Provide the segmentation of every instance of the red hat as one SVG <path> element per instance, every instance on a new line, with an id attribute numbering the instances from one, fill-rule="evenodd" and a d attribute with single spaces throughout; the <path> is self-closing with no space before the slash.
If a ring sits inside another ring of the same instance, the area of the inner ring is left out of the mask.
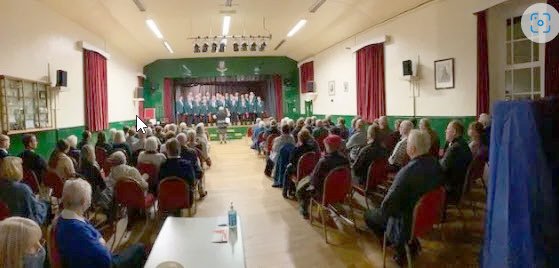
<path id="1" fill-rule="evenodd" d="M 328 145 L 332 148 L 335 149 L 339 148 L 342 142 L 342 138 L 340 136 L 330 134 L 332 135 L 328 135 L 324 140 L 324 144 L 327 145 Z"/>

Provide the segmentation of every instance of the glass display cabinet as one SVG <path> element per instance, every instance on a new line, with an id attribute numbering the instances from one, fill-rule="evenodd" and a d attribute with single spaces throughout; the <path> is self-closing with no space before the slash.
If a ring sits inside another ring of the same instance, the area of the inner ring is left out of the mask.
<path id="1" fill-rule="evenodd" d="M 49 83 L 13 77 L 4 75 L 0 75 L 0 109 L 1 129 L 2 133 L 9 134 L 13 134 L 38 131 L 52 129 L 52 109 L 51 92 Z"/>

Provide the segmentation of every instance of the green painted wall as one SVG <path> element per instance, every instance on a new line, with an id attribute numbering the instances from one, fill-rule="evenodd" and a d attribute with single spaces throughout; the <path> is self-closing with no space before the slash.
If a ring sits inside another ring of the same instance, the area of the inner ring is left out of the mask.
<path id="1" fill-rule="evenodd" d="M 85 130 L 85 126 L 80 126 L 76 127 L 64 128 L 53 130 L 43 131 L 34 133 L 36 136 L 39 144 L 36 152 L 45 158 L 48 158 L 50 154 L 53 150 L 57 141 L 57 140 L 65 138 L 71 135 L 76 135 L 80 141 L 81 139 L 81 133 Z M 10 151 L 9 149 L 11 155 L 17 155 L 25 149 L 22 143 L 22 138 L 23 134 L 16 134 L 14 135 L 10 135 L 11 142 Z M 129 120 L 125 121 L 113 122 L 109 124 L 109 129 L 111 128 L 122 129 L 123 126 L 135 126 L 135 120 Z M 97 141 L 96 140 L 96 135 L 93 135 L 93 142 Z M 104 131 L 108 134 L 108 130 L 108 129 Z"/>
<path id="2" fill-rule="evenodd" d="M 216 69 L 220 61 L 225 61 L 225 65 L 227 69 L 225 76 L 250 75 L 254 75 L 255 66 L 260 68 L 259 75 L 267 75 L 280 74 L 284 80 L 289 80 L 288 84 L 284 83 L 283 92 L 284 99 L 283 104 L 284 115 L 292 117 L 300 113 L 298 84 L 298 71 L 297 62 L 287 57 L 228 57 L 226 58 L 196 58 L 174 59 L 166 59 L 158 60 L 145 66 L 144 71 L 146 78 L 144 86 L 144 107 L 149 108 L 156 108 L 156 114 L 158 118 L 163 117 L 163 82 L 164 78 L 180 78 L 185 77 L 185 70 L 182 65 L 187 67 L 191 72 L 191 76 L 200 78 L 205 77 L 214 77 L 222 75 Z"/>

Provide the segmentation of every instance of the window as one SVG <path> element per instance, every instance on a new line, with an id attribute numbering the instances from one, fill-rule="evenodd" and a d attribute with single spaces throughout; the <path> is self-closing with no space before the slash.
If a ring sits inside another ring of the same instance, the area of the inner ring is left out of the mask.
<path id="1" fill-rule="evenodd" d="M 506 53 L 507 53 L 505 69 L 505 100 L 519 100 L 524 99 L 535 100 L 540 99 L 543 93 L 543 68 L 544 58 L 541 56 L 543 48 L 540 44 L 530 41 L 523 33 L 521 25 L 521 16 L 507 19 L 506 36 Z"/>

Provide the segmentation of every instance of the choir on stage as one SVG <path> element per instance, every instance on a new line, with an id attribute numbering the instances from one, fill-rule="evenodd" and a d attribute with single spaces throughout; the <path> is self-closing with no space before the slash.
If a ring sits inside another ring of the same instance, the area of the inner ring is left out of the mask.
<path id="1" fill-rule="evenodd" d="M 217 125 L 215 119 L 219 112 L 219 108 L 223 107 L 228 113 L 231 125 L 249 125 L 254 123 L 257 117 L 266 117 L 266 113 L 264 107 L 264 102 L 260 96 L 255 96 L 254 91 L 247 94 L 241 94 L 238 92 L 220 94 L 222 93 L 211 94 L 207 91 L 203 94 L 194 94 L 190 92 L 185 96 L 182 94 L 177 94 L 175 106 L 177 122 L 184 122 L 188 125 L 203 123 L 206 125 Z"/>

